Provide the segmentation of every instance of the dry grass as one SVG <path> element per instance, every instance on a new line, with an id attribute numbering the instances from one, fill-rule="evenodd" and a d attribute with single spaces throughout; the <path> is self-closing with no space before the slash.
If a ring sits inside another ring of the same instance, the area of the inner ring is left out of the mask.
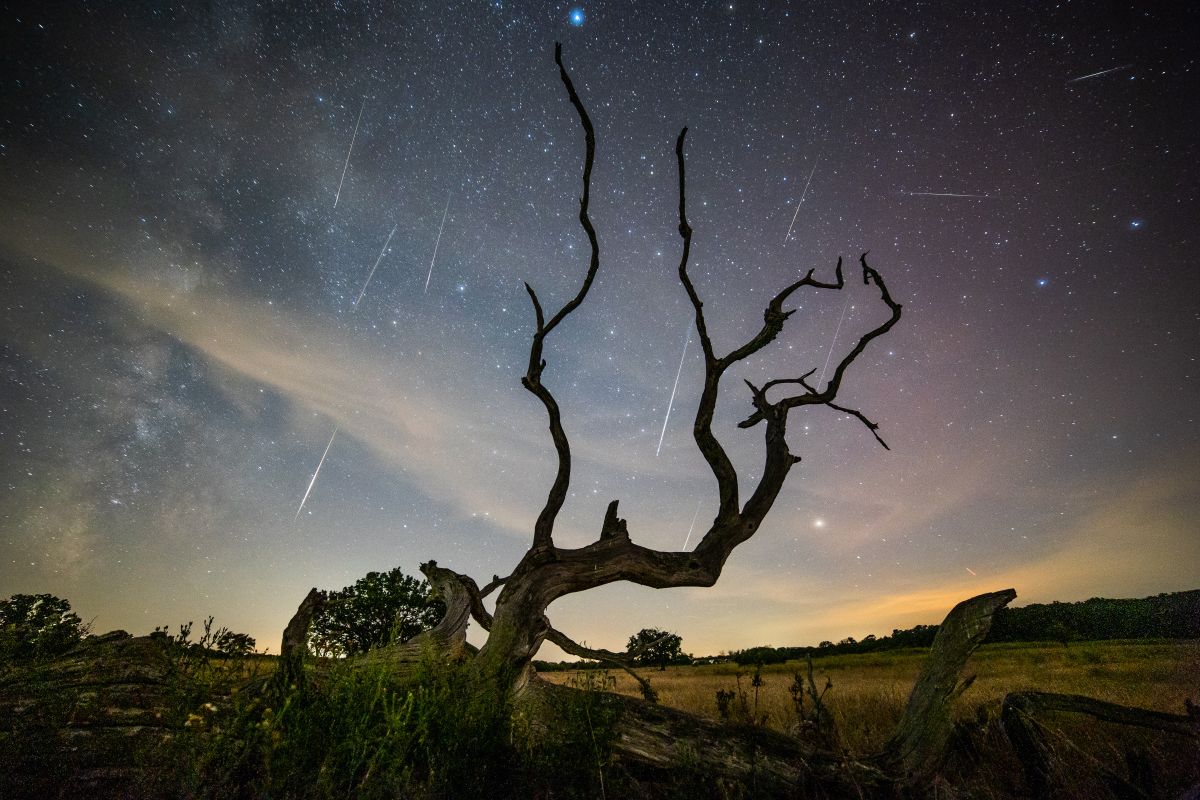
<path id="1" fill-rule="evenodd" d="M 1200 641 L 1117 641 L 1073 644 L 1066 648 L 1057 644 L 999 644 L 980 647 L 968 667 L 978 678 L 957 703 L 960 717 L 974 716 L 981 706 L 996 710 L 1007 692 L 1030 690 L 1081 694 L 1128 705 L 1182 714 L 1185 697 L 1197 700 L 1197 679 L 1200 675 Z M 924 650 L 905 650 L 868 654 L 814 658 L 814 676 L 820 689 L 828 676 L 833 684 L 824 701 L 832 713 L 843 745 L 853 752 L 864 753 L 879 749 L 896 724 L 925 656 Z M 716 691 L 738 689 L 738 680 L 753 710 L 756 692 L 751 683 L 752 670 L 732 663 L 646 671 L 663 705 L 717 720 Z M 767 726 L 784 731 L 797 720 L 788 689 L 795 673 L 805 669 L 803 661 L 763 667 L 757 702 L 758 716 L 766 715 Z M 625 672 L 612 671 L 616 692 L 640 697 L 638 686 Z M 578 672 L 545 673 L 547 680 L 565 682 Z"/>

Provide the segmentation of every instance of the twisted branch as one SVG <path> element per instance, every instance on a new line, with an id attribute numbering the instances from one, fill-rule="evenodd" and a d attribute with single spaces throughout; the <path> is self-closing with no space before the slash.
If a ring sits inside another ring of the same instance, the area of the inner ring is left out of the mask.
<path id="1" fill-rule="evenodd" d="M 495 625 L 503 627 L 503 635 L 493 647 L 493 636 L 479 654 L 490 663 L 519 667 L 531 658 L 545 637 L 571 642 L 544 619 L 544 610 L 557 598 L 617 581 L 627 581 L 654 588 L 714 585 L 734 548 L 754 535 L 772 506 L 792 466 L 800 460 L 787 449 L 786 432 L 788 412 L 797 405 L 825 404 L 857 418 L 874 434 L 878 426 L 860 412 L 834 403 L 846 370 L 873 339 L 887 332 L 900 317 L 900 306 L 893 301 L 880 275 L 861 258 L 864 282 L 875 283 L 892 314 L 887 321 L 863 335 L 839 363 L 826 387 L 820 392 L 806 382 L 812 371 L 799 379 L 775 379 L 760 389 L 750 385 L 755 412 L 741 427 L 765 422 L 762 475 L 749 499 L 742 505 L 736 468 L 712 429 L 721 378 L 730 367 L 754 355 L 775 340 L 793 312 L 783 306 L 799 289 L 842 290 L 845 284 L 840 258 L 832 281 L 819 280 L 811 269 L 774 295 L 765 308 L 761 327 L 747 341 L 718 357 L 706 322 L 703 303 L 688 272 L 693 230 L 687 218 L 685 145 L 688 128 L 681 128 L 675 147 L 678 170 L 678 229 L 683 243 L 677 274 L 692 307 L 704 360 L 704 380 L 693 423 L 693 436 L 717 483 L 719 501 L 716 515 L 691 552 L 668 552 L 640 546 L 631 540 L 626 522 L 617 516 L 617 501 L 610 503 L 597 541 L 577 549 L 556 547 L 551 532 L 567 495 L 570 476 L 570 450 L 557 403 L 540 379 L 547 364 L 543 356 L 545 338 L 583 302 L 599 267 L 599 246 L 588 212 L 595 147 L 594 128 L 562 60 L 561 46 L 556 44 L 555 59 L 564 86 L 584 130 L 586 143 L 579 220 L 592 246 L 589 268 L 577 295 L 549 317 L 532 285 L 525 286 L 534 309 L 536 326 L 523 385 L 545 405 L 558 460 L 557 474 L 535 526 L 532 545 L 507 579 L 489 584 L 488 591 L 504 584 L 496 604 Z M 472 614 L 486 628 L 493 622 L 482 606 L 482 595 L 469 579 L 463 583 L 472 599 Z M 806 393 L 771 402 L 767 390 L 788 383 L 801 385 Z M 576 655 L 586 648 L 569 643 Z"/>
<path id="2" fill-rule="evenodd" d="M 569 443 L 561 422 L 560 410 L 554 396 L 541 382 L 541 375 L 547 364 L 542 354 L 545 337 L 584 301 L 599 267 L 599 246 L 595 230 L 589 216 L 590 184 L 595 152 L 595 137 L 593 125 L 562 62 L 560 42 L 555 44 L 555 60 L 571 103 L 576 110 L 585 133 L 586 150 L 582 181 L 583 190 L 580 202 L 579 220 L 589 240 L 591 251 L 589 266 L 584 280 L 576 295 L 546 322 L 542 306 L 534 289 L 527 282 L 525 286 L 535 310 L 536 329 L 532 339 L 527 370 L 521 384 L 542 402 L 547 411 L 550 431 L 558 459 L 558 468 L 546 502 L 535 523 L 533 551 L 547 550 L 553 547 L 552 533 L 555 520 L 565 501 L 569 486 L 571 461 Z"/>
<path id="3" fill-rule="evenodd" d="M 650 702 L 657 702 L 657 693 L 652 687 L 649 680 L 644 678 L 627 663 L 631 654 L 620 654 L 605 650 L 589 648 L 574 641 L 560 631 L 550 626 L 547 619 L 546 623 L 549 630 L 546 638 L 565 652 L 583 658 L 612 664 L 621 668 L 639 683 L 644 699 Z"/>

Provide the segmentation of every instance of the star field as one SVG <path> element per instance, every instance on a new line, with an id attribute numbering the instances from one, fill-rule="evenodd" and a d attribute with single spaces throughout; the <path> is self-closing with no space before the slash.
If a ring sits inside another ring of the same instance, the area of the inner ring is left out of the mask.
<path id="1" fill-rule="evenodd" d="M 676 550 L 716 512 L 715 485 L 689 434 L 703 369 L 678 268 L 674 137 L 687 124 L 688 210 L 694 233 L 691 268 L 718 352 L 730 350 L 758 329 L 767 300 L 810 267 L 829 280 L 837 257 L 869 252 L 905 316 L 849 370 L 839 399 L 880 423 L 886 452 L 856 420 L 826 408 L 791 415 L 790 448 L 803 457 L 762 530 L 735 553 L 716 588 L 662 592 L 621 584 L 565 599 L 549 610 L 557 628 L 593 646 L 618 648 L 640 627 L 669 627 L 697 654 L 762 644 L 802 644 L 935 621 L 959 598 L 1012 585 L 1024 603 L 1193 589 L 1199 555 L 1197 237 L 1198 189 L 1196 12 L 1004 2 L 954 10 L 855 3 L 496 3 L 279 5 L 111 4 L 5 10 L 0 99 L 0 590 L 60 594 L 98 628 L 138 632 L 208 615 L 270 647 L 308 587 L 341 588 L 366 572 L 434 560 L 482 580 L 508 571 L 528 545 L 554 468 L 542 408 L 520 385 L 534 323 L 523 280 L 555 309 L 579 288 L 589 244 L 576 219 L 584 139 L 552 61 L 555 40 L 597 129 L 592 204 L 602 263 L 587 302 L 547 341 L 545 383 L 560 401 L 574 456 L 572 490 L 555 535 L 567 547 L 596 539 L 607 502 L 618 498 L 634 542 Z M 750 405 L 743 381 L 795 376 L 836 360 L 887 312 L 849 268 L 846 292 L 798 293 L 781 339 L 726 378 L 714 428 L 750 487 L 760 466 L 761 430 L 737 430 Z"/>

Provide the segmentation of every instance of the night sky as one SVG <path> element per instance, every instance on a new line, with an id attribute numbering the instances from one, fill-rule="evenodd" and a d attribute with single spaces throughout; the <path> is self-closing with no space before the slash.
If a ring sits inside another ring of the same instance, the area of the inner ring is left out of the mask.
<path id="1" fill-rule="evenodd" d="M 715 483 L 689 434 L 703 370 L 689 303 L 679 283 L 674 138 L 686 123 L 692 270 L 719 353 L 757 332 L 767 299 L 809 268 L 830 280 L 837 257 L 869 252 L 905 316 L 848 371 L 839 399 L 879 422 L 889 453 L 854 419 L 819 406 L 792 412 L 790 448 L 803 457 L 761 531 L 733 554 L 716 588 L 657 591 L 620 583 L 552 605 L 553 624 L 579 641 L 619 650 L 640 627 L 672 628 L 697 655 L 760 644 L 795 645 L 937 621 L 957 599 L 1013 585 L 1025 602 L 1155 594 L 1200 586 L 1198 233 L 1200 173 L 1197 13 L 1110 3 L 585 3 L 504 3 L 72 3 L 3 11 L 0 79 L 0 594 L 49 592 L 66 598 L 96 629 L 140 632 L 209 615 L 277 650 L 280 632 L 309 587 L 340 588 L 366 573 L 431 559 L 483 581 L 510 570 L 528 545 L 555 466 L 542 406 L 520 386 L 534 320 L 522 280 L 555 309 L 578 290 L 589 244 L 576 220 L 584 139 L 552 60 L 558 39 L 599 140 L 591 203 L 603 260 L 587 303 L 547 340 L 545 384 L 559 397 L 575 457 L 572 489 L 555 537 L 575 547 L 597 538 L 606 503 L 619 498 L 634 542 L 671 550 L 693 545 L 716 510 Z M 715 429 L 751 487 L 760 461 L 762 430 L 734 427 L 751 410 L 743 378 L 793 377 L 837 362 L 857 337 L 888 316 L 877 295 L 849 269 L 847 291 L 797 293 L 783 337 L 726 377 Z"/>

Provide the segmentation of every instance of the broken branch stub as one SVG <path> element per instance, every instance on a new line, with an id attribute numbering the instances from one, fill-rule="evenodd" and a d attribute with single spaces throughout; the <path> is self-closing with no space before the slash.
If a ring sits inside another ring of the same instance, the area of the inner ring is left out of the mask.
<path id="1" fill-rule="evenodd" d="M 925 778 L 933 774 L 940 765 L 951 733 L 953 701 L 973 682 L 974 675 L 960 681 L 960 676 L 970 656 L 986 637 L 996 612 L 1016 598 L 1016 590 L 1007 589 L 977 596 L 961 602 L 951 610 L 939 628 L 926 661 L 910 695 L 900 723 L 884 750 L 884 760 L 910 780 Z"/>

